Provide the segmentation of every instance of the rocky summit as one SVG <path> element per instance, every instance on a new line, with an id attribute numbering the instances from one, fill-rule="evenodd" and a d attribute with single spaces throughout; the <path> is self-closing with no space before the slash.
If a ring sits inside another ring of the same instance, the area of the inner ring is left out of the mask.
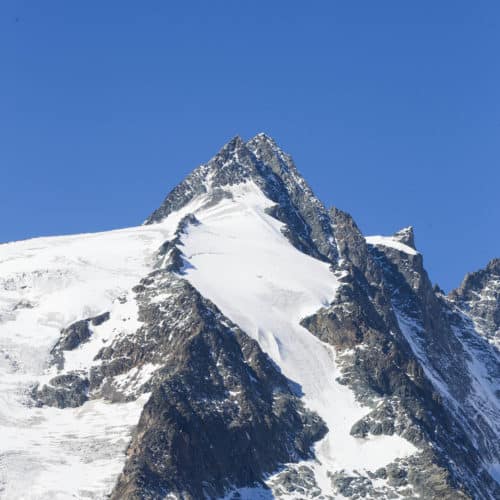
<path id="1" fill-rule="evenodd" d="M 0 498 L 11 499 L 343 499 L 499 499 L 500 491 L 500 259 L 493 259 L 485 269 L 468 274 L 459 288 L 446 295 L 430 281 L 411 226 L 389 236 L 364 236 L 350 215 L 335 207 L 325 208 L 298 171 L 291 157 L 264 133 L 246 141 L 237 136 L 178 185 L 141 226 L 94 234 L 34 239 L 0 245 Z"/>

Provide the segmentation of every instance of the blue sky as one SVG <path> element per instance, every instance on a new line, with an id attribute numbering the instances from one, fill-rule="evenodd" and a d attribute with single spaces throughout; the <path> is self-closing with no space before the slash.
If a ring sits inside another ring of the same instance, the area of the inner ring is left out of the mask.
<path id="1" fill-rule="evenodd" d="M 500 3 L 495 0 L 389 1 L 192 1 L 180 2 L 5 0 L 0 4 L 0 242 L 37 236 L 102 230 L 140 224 L 172 187 L 197 165 L 207 160 L 236 133 L 246 138 L 264 130 L 292 155 L 303 174 L 324 203 L 350 211 L 365 234 L 389 234 L 406 225 L 415 225 L 417 243 L 433 281 L 448 289 L 458 285 L 465 273 L 483 266 L 500 252 L 500 138 Z"/>

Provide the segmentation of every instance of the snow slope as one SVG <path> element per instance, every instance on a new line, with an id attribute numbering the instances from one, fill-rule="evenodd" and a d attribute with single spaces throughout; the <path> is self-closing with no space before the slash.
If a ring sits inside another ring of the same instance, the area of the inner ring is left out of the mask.
<path id="1" fill-rule="evenodd" d="M 314 465 L 317 480 L 324 493 L 331 493 L 331 486 L 326 474 L 327 470 L 372 470 L 385 465 L 397 457 L 407 456 L 417 450 L 410 443 L 397 436 L 383 436 L 360 439 L 350 436 L 350 427 L 369 411 L 356 402 L 351 391 L 334 380 L 338 376 L 333 349 L 320 341 L 299 324 L 300 320 L 331 301 L 338 286 L 337 278 L 328 265 L 304 254 L 295 249 L 281 232 L 282 224 L 264 212 L 272 204 L 252 182 L 232 188 L 233 199 L 225 199 L 215 206 L 196 213 L 200 225 L 190 227 L 183 239 L 183 252 L 188 262 L 185 269 L 188 280 L 205 296 L 212 300 L 221 311 L 257 341 L 279 366 L 285 375 L 301 387 L 306 406 L 318 413 L 328 425 L 329 432 L 316 448 L 317 461 Z"/>
<path id="2" fill-rule="evenodd" d="M 145 401 L 144 397 L 127 404 L 110 404 L 96 400 L 74 409 L 32 408 L 27 393 L 35 383 L 46 381 L 55 374 L 55 366 L 48 370 L 49 352 L 60 336 L 60 330 L 75 321 L 107 311 L 111 311 L 111 319 L 100 327 L 100 335 L 93 336 L 92 341 L 67 354 L 65 370 L 89 368 L 98 349 L 117 332 L 136 331 L 136 304 L 127 292 L 151 269 L 153 255 L 161 243 L 170 237 L 180 213 L 169 222 L 153 226 L 145 226 L 102 233 L 35 239 L 0 245 L 0 497 L 25 499 L 101 498 L 111 488 L 124 463 L 124 449 L 128 443 L 132 426 L 136 424 Z"/>

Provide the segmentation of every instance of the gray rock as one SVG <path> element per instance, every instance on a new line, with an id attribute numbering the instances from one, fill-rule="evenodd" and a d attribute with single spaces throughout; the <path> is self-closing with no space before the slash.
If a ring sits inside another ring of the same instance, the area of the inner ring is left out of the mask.
<path id="1" fill-rule="evenodd" d="M 44 386 L 40 389 L 35 387 L 32 395 L 36 402 L 39 406 L 43 405 L 61 408 L 74 407 L 80 406 L 88 400 L 88 394 L 90 383 L 84 374 L 77 372 L 71 372 L 69 373 L 57 376 L 51 379 L 50 384 Z"/>
<path id="2" fill-rule="evenodd" d="M 478 331 L 486 338 L 498 348 L 500 347 L 500 259 L 493 259 L 487 264 L 486 268 L 466 275 L 463 282 L 460 287 L 449 294 L 449 298 L 462 310 L 472 318 Z"/>
<path id="3" fill-rule="evenodd" d="M 61 369 L 64 365 L 64 355 L 63 351 L 73 350 L 89 340 L 92 334 L 91 326 L 98 326 L 108 320 L 110 316 L 108 311 L 97 316 L 78 321 L 61 330 L 61 335 L 58 341 L 53 348 L 51 352 L 53 358 L 53 362 Z"/>

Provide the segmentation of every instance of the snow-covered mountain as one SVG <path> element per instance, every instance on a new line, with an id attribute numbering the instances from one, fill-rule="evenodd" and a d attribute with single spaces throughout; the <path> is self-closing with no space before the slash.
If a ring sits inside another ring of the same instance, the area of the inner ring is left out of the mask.
<path id="1" fill-rule="evenodd" d="M 103 233 L 29 240 L 0 245 L 0 497 L 10 499 L 110 498 L 115 499 L 314 499 L 359 498 L 500 499 L 500 356 L 498 350 L 500 303 L 498 258 L 484 270 L 468 275 L 460 288 L 447 296 L 431 285 L 409 227 L 391 236 L 363 236 L 350 216 L 337 208 L 325 209 L 290 159 L 268 136 L 261 134 L 246 142 L 237 137 L 180 183 L 142 226 Z"/>

